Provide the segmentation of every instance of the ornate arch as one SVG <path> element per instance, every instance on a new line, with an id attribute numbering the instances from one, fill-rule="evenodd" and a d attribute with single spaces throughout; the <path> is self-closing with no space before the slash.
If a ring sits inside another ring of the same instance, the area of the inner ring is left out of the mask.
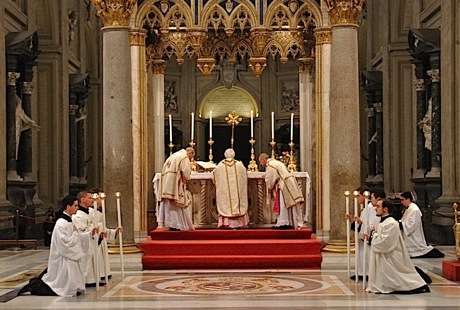
<path id="1" fill-rule="evenodd" d="M 264 23 L 266 27 L 278 29 L 290 27 L 297 27 L 300 21 L 301 15 L 308 11 L 312 15 L 315 21 L 315 25 L 319 27 L 323 24 L 322 16 L 320 7 L 315 3 L 311 0 L 304 0 L 302 5 L 299 6 L 297 1 L 292 1 L 286 5 L 281 2 L 272 2 L 268 8 L 265 16 Z M 281 13 L 285 15 L 277 15 Z"/>
<path id="2" fill-rule="evenodd" d="M 185 27 L 191 27 L 194 25 L 193 20 L 193 15 L 189 6 L 184 0 L 171 0 L 167 2 L 165 7 L 162 7 L 163 3 L 160 4 L 160 9 L 156 4 L 161 0 L 148 0 L 143 3 L 138 7 L 134 23 L 134 28 L 142 28 L 146 19 L 150 13 L 154 13 L 161 22 L 162 28 L 167 29 L 169 28 L 170 21 L 175 19 L 174 13 L 175 14 L 179 12 L 183 16 Z M 173 5 L 170 5 L 169 2 L 174 3 Z"/>
<path id="3" fill-rule="evenodd" d="M 163 29 L 172 29 L 179 30 L 183 29 L 192 28 L 194 24 L 192 14 L 189 6 L 182 1 L 177 1 L 176 4 L 171 7 L 166 14 L 164 20 Z"/>
<path id="4" fill-rule="evenodd" d="M 242 12 L 242 11 L 247 13 L 248 19 L 252 28 L 257 24 L 257 17 L 256 10 L 254 6 L 251 2 L 247 0 L 242 0 L 238 2 L 240 2 L 236 7 L 232 7 L 230 10 L 226 11 L 223 7 L 219 5 L 223 0 L 211 0 L 204 6 L 199 23 L 199 26 L 207 30 L 209 24 L 209 20 L 212 14 L 217 11 L 222 14 L 223 23 L 226 29 L 232 29 L 234 25 L 235 18 L 238 18 L 238 13 Z"/>

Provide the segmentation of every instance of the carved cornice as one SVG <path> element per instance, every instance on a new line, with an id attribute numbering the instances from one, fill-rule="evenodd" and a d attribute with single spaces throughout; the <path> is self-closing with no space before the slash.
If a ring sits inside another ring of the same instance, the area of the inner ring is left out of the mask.
<path id="1" fill-rule="evenodd" d="M 364 7 L 366 0 L 325 0 L 328 8 L 331 24 L 334 26 L 339 25 L 358 25 L 358 20 L 361 13 Z"/>
<path id="2" fill-rule="evenodd" d="M 314 32 L 315 39 L 316 41 L 316 45 L 329 44 L 333 43 L 332 42 L 332 32 L 330 28 L 317 28 Z"/>
<path id="3" fill-rule="evenodd" d="M 133 46 L 145 46 L 146 32 L 145 30 L 132 30 L 134 31 L 130 31 L 129 36 L 130 45 Z"/>
<path id="4" fill-rule="evenodd" d="M 136 0 L 91 0 L 92 4 L 95 6 L 97 14 L 101 19 L 105 27 L 112 26 L 128 26 L 129 24 L 130 17 L 133 11 L 134 5 L 136 4 Z"/>

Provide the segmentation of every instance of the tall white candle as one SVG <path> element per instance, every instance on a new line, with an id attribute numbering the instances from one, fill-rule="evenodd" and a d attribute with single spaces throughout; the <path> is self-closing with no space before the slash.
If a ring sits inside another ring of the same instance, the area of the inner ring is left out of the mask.
<path id="1" fill-rule="evenodd" d="M 251 134 L 251 138 L 255 137 L 254 136 L 253 129 L 253 110 L 251 110 L 250 118 Z"/>
<path id="2" fill-rule="evenodd" d="M 172 145 L 172 140 L 173 142 L 172 137 L 172 118 L 171 114 L 168 115 L 169 121 L 169 140 Z"/>
<path id="3" fill-rule="evenodd" d="M 123 280 L 124 278 L 124 264 L 123 245 L 123 236 L 122 231 L 119 231 L 119 244 L 120 256 L 121 270 L 121 274 Z M 117 211 L 118 227 L 122 227 L 121 216 L 120 196 L 121 196 L 120 192 L 117 192 L 115 193 L 116 197 L 117 207 Z"/>
<path id="4" fill-rule="evenodd" d="M 191 115 L 191 141 L 195 140 L 194 139 L 194 112 L 192 112 Z"/>
<path id="5" fill-rule="evenodd" d="M 290 140 L 293 141 L 293 129 L 294 117 L 294 113 L 291 113 L 290 133 Z"/>
<path id="6" fill-rule="evenodd" d="M 209 137 L 211 140 L 212 136 L 212 111 L 210 111 L 209 122 Z"/>
<path id="7" fill-rule="evenodd" d="M 271 137 L 273 141 L 274 139 L 274 112 L 271 112 Z"/>

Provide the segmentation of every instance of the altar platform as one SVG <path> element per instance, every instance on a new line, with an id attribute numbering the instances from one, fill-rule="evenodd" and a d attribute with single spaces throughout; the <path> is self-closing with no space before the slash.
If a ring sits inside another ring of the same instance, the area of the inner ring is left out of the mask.
<path id="1" fill-rule="evenodd" d="M 322 260 L 321 251 L 321 241 L 315 238 L 310 229 L 294 230 L 276 230 L 259 228 L 238 230 L 200 229 L 193 231 L 152 231 L 149 237 L 138 245 L 143 252 L 142 263 L 144 270 L 156 269 L 264 269 L 268 268 L 285 269 L 320 269 Z"/>

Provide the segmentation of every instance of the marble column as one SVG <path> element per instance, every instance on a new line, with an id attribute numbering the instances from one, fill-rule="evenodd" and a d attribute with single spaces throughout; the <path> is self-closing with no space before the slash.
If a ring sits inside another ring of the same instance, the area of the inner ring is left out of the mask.
<path id="1" fill-rule="evenodd" d="M 312 76 L 314 58 L 303 58 L 299 60 L 299 101 L 300 117 L 299 115 L 300 123 L 300 148 L 301 152 L 300 163 L 300 167 L 301 171 L 306 171 L 311 174 L 313 170 L 312 165 L 314 161 L 313 156 L 313 147 L 314 139 L 313 135 L 314 131 L 314 100 L 313 96 L 314 90 L 314 86 Z"/>
<path id="2" fill-rule="evenodd" d="M 121 201 L 123 232 L 123 237 L 130 241 L 134 241 L 133 216 L 134 211 L 133 188 L 133 151 L 132 118 L 131 59 L 128 24 L 135 2 L 134 0 L 127 0 L 123 2 L 112 0 L 91 0 L 96 7 L 97 13 L 103 22 L 102 35 L 103 103 L 103 189 L 107 196 L 107 212 L 108 226 L 116 227 L 116 205 L 115 192 L 121 192 Z"/>
<path id="3" fill-rule="evenodd" d="M 330 108 L 331 76 L 331 53 L 332 33 L 330 28 L 321 28 L 315 30 L 316 47 L 316 68 L 315 77 L 316 99 L 316 143 L 316 218 L 316 228 L 322 232 L 324 238 L 328 238 L 330 230 L 330 134 Z"/>
<path id="4" fill-rule="evenodd" d="M 149 175 L 149 168 L 146 162 L 148 158 L 147 153 L 148 142 L 144 141 L 144 137 L 148 134 L 144 128 L 145 104 L 144 100 L 146 96 L 143 94 L 146 90 L 144 86 L 145 82 L 146 69 L 145 56 L 145 40 L 146 34 L 144 30 L 131 30 L 130 34 L 131 56 L 132 92 L 132 111 L 133 159 L 133 181 L 134 203 L 134 230 L 136 237 L 147 231 L 146 223 L 148 199 L 147 200 L 148 190 L 151 186 L 149 180 L 146 180 L 146 175 Z"/>
<path id="5" fill-rule="evenodd" d="M 165 61 L 160 59 L 151 60 L 150 67 L 151 72 L 149 76 L 150 81 L 149 86 L 152 96 L 154 112 L 153 120 L 154 124 L 155 144 L 154 142 L 155 172 L 161 172 L 165 159 L 165 135 L 164 130 L 165 126 L 164 103 L 164 83 Z"/>
<path id="6" fill-rule="evenodd" d="M 360 130 L 359 88 L 358 61 L 358 19 L 365 1 L 337 0 L 327 0 L 332 27 L 331 76 L 330 119 L 330 212 L 331 228 L 330 233 L 331 239 L 344 239 L 347 230 L 343 224 L 344 208 L 344 202 L 343 193 L 348 190 L 353 191 L 361 185 Z"/>
<path id="7" fill-rule="evenodd" d="M 452 44 L 452 42 L 460 42 L 460 2 L 456 0 L 443 0 L 441 8 L 441 48 L 442 52 L 441 63 L 441 69 L 443 80 L 443 86 L 441 90 L 442 106 L 441 117 L 442 125 L 441 130 L 442 152 L 442 195 L 435 201 L 440 205 L 444 206 L 446 211 L 451 212 L 450 204 L 456 201 L 460 201 L 460 162 L 459 158 L 460 150 L 460 108 L 459 100 L 460 78 L 458 74 L 459 70 L 460 48 L 458 44 Z M 452 226 L 452 220 L 450 219 L 448 225 Z"/>
<path id="8" fill-rule="evenodd" d="M 16 88 L 17 81 L 21 74 L 17 72 L 8 72 L 7 93 L 6 111 L 7 137 L 7 180 L 21 180 L 17 172 L 16 147 L 17 143 L 16 138 L 16 106 L 17 86 Z"/>
<path id="9" fill-rule="evenodd" d="M 432 56 L 430 61 L 432 69 L 427 72 L 431 80 L 431 127 L 431 168 L 426 177 L 435 177 L 439 178 L 441 175 L 441 103 L 440 82 L 439 59 L 439 54 Z"/>

